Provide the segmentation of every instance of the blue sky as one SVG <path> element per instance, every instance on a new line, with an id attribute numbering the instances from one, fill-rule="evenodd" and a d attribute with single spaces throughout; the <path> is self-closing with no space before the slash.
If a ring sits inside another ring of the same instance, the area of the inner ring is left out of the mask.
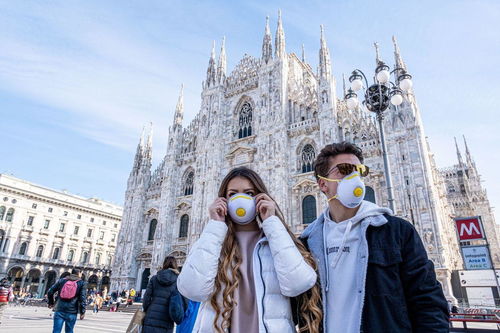
<path id="1" fill-rule="evenodd" d="M 199 110 L 201 83 L 205 77 L 212 41 L 216 40 L 218 52 L 221 39 L 225 35 L 229 73 L 245 53 L 260 56 L 266 14 L 269 15 L 273 36 L 276 29 L 277 11 L 281 8 L 288 52 L 301 53 L 301 44 L 305 45 L 307 61 L 316 69 L 319 49 L 319 25 L 324 24 L 326 38 L 331 51 L 333 72 L 339 83 L 342 75 L 357 67 L 369 72 L 374 70 L 374 41 L 379 41 L 382 58 L 393 65 L 391 35 L 397 36 L 403 57 L 414 79 L 414 88 L 431 148 L 440 167 L 456 163 L 453 137 L 457 136 L 462 147 L 461 135 L 465 134 L 493 206 L 500 207 L 500 187 L 495 179 L 500 162 L 495 143 L 500 142 L 498 97 L 500 70 L 500 2 L 496 1 L 280 1 L 242 2 L 202 1 L 18 1 L 0 0 L 0 171 L 47 186 L 122 204 L 127 179 L 142 126 L 152 120 L 154 127 L 154 160 L 156 165 L 165 153 L 168 127 L 172 122 L 180 85 L 184 82 L 185 108 L 185 123 L 191 120 Z"/>

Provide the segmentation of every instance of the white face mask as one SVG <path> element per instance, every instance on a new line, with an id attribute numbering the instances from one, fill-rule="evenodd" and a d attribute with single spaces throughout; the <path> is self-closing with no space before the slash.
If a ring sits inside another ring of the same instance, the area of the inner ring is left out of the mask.
<path id="1" fill-rule="evenodd" d="M 229 198 L 228 203 L 228 211 L 231 218 L 235 223 L 242 224 L 247 224 L 254 220 L 256 216 L 256 207 L 254 199 L 252 196 L 242 193 L 236 193 Z"/>
<path id="2" fill-rule="evenodd" d="M 364 198 L 365 194 L 365 186 L 360 176 L 359 172 L 355 171 L 349 175 L 340 180 L 336 179 L 332 179 L 320 176 L 318 177 L 327 181 L 339 182 L 337 189 L 337 194 L 327 200 L 330 201 L 334 199 L 338 199 L 341 203 L 343 205 L 348 208 L 354 208 L 360 205 Z"/>

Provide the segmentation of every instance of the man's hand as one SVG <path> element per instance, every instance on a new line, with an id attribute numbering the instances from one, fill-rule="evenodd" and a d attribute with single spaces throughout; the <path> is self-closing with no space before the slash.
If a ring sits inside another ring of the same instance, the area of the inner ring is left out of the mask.
<path id="1" fill-rule="evenodd" d="M 51 309 L 55 306 L 54 305 L 48 304 L 48 308 Z"/>
<path id="2" fill-rule="evenodd" d="M 80 320 L 83 320 L 85 316 L 85 314 L 80 314 Z"/>

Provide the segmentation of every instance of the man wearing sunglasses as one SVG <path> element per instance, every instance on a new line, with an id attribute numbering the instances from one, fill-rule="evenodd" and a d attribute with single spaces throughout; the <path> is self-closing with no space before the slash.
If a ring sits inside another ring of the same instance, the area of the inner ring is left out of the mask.
<path id="1" fill-rule="evenodd" d="M 448 332 L 448 317 L 447 304 L 440 285 L 436 278 L 433 264 L 428 258 L 419 235 L 409 222 L 394 216 L 390 210 L 364 200 L 365 186 L 362 177 L 367 176 L 370 170 L 363 163 L 362 150 L 352 143 L 342 142 L 325 146 L 317 157 L 315 164 L 315 174 L 320 191 L 324 193 L 328 201 L 328 207 L 303 233 L 301 238 L 317 261 L 322 292 L 323 318 L 323 331 L 327 333 L 384 332 Z"/>

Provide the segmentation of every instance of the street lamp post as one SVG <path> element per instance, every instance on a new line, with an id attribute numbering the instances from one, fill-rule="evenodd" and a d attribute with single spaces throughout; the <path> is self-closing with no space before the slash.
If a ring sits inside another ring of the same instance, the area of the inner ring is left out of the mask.
<path id="1" fill-rule="evenodd" d="M 394 195 L 390 167 L 385 139 L 385 133 L 383 125 L 384 111 L 392 104 L 396 106 L 400 105 L 403 101 L 403 95 L 408 93 L 412 86 L 411 75 L 406 72 L 403 68 L 395 68 L 391 73 L 389 67 L 377 57 L 377 66 L 375 70 L 374 83 L 370 86 L 366 77 L 361 70 L 357 69 L 353 71 L 349 79 L 351 86 L 345 97 L 347 105 L 350 110 L 356 109 L 359 105 L 359 101 L 356 92 L 365 87 L 364 99 L 363 103 L 368 110 L 375 113 L 379 126 L 379 130 L 382 148 L 385 176 L 388 194 L 389 207 L 395 214 L 395 208 Z M 396 79 L 396 83 L 390 82 L 390 77 L 393 72 Z"/>

